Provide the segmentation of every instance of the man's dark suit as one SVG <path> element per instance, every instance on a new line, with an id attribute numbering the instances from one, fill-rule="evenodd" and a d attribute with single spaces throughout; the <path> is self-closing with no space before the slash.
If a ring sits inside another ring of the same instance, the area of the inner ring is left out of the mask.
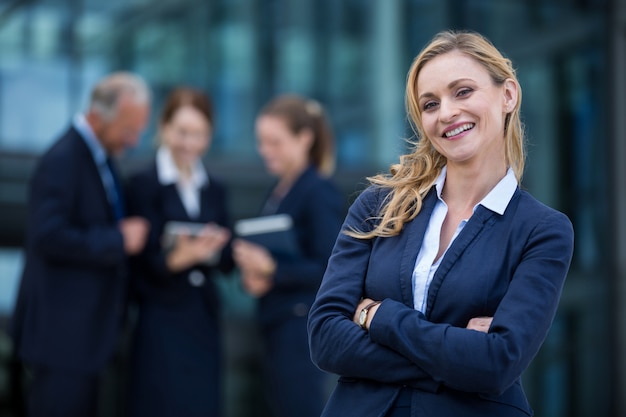
<path id="1" fill-rule="evenodd" d="M 122 235 L 118 228 L 97 167 L 89 148 L 73 126 L 41 157 L 31 181 L 27 225 L 25 265 L 12 325 L 12 333 L 17 353 L 21 360 L 35 368 L 75 374 L 96 374 L 102 370 L 114 351 L 123 314 L 126 295 L 125 255 Z"/>

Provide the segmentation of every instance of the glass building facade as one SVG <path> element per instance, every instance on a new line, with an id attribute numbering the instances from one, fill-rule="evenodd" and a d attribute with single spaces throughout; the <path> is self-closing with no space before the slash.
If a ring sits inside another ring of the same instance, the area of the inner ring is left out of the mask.
<path id="1" fill-rule="evenodd" d="M 384 170 L 398 158 L 411 134 L 404 109 L 404 83 L 412 59 L 435 33 L 444 29 L 472 29 L 484 34 L 515 63 L 524 94 L 522 112 L 528 135 L 528 157 L 523 186 L 540 200 L 568 214 L 576 231 L 575 255 L 556 320 L 547 341 L 523 380 L 537 417 L 594 417 L 626 414 L 621 392 L 626 392 L 626 368 L 620 347 L 626 348 L 626 314 L 621 306 L 626 300 L 624 254 L 626 236 L 623 165 L 625 132 L 626 8 L 623 0 L 146 0 L 6 0 L 0 3 L 0 315 L 10 317 L 22 261 L 21 250 L 28 178 L 38 155 L 66 128 L 73 115 L 84 108 L 90 88 L 102 75 L 121 68 L 142 74 L 153 88 L 155 114 L 140 144 L 122 161 L 127 168 L 153 155 L 156 114 L 171 88 L 185 84 L 205 89 L 212 97 L 217 111 L 216 132 L 207 165 L 231 186 L 233 218 L 254 215 L 269 183 L 256 152 L 253 125 L 256 112 L 273 95 L 290 91 L 318 99 L 328 110 L 338 142 L 337 182 L 350 200 L 364 184 L 364 177 Z M 264 401 L 259 391 L 257 353 L 248 349 L 254 301 L 242 294 L 232 279 L 224 279 L 225 317 L 227 321 L 227 408 L 231 417 L 258 415 Z M 0 403 L 10 415 L 9 384 L 4 369 L 0 375 Z M 1 342 L 0 353 L 5 356 L 11 345 Z"/>

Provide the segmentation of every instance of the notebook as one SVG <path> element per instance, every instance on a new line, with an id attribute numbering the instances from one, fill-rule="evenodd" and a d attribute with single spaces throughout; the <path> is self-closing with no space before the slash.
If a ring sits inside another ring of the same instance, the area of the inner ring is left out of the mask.
<path id="1" fill-rule="evenodd" d="M 278 214 L 276 215 L 264 216 L 239 220 L 235 223 L 234 230 L 235 234 L 241 238 L 265 247 L 271 253 L 276 256 L 293 257 L 299 255 L 299 247 L 296 237 L 291 216 L 284 214 Z"/>

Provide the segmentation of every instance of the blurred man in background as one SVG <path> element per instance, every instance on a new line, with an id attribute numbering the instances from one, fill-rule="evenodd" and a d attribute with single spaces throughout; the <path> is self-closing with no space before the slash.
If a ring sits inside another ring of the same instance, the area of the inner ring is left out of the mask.
<path id="1" fill-rule="evenodd" d="M 11 330 L 17 355 L 32 375 L 27 398 L 28 416 L 52 417 L 97 416 L 100 379 L 115 350 L 126 307 L 127 278 L 126 257 L 142 250 L 149 226 L 145 219 L 125 216 L 124 201 L 113 158 L 123 153 L 125 149 L 136 145 L 149 118 L 151 95 L 146 83 L 134 74 L 119 72 L 105 77 L 93 88 L 88 110 L 76 116 L 68 129 L 39 160 L 30 185 L 25 264 Z"/>

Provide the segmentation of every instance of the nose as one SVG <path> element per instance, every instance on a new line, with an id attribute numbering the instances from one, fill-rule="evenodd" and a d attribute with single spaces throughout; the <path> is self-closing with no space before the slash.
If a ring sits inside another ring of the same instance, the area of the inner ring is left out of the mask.
<path id="1" fill-rule="evenodd" d="M 460 112 L 454 101 L 450 100 L 443 99 L 440 103 L 439 114 L 440 120 L 443 122 L 448 122 L 454 120 L 458 116 Z"/>

